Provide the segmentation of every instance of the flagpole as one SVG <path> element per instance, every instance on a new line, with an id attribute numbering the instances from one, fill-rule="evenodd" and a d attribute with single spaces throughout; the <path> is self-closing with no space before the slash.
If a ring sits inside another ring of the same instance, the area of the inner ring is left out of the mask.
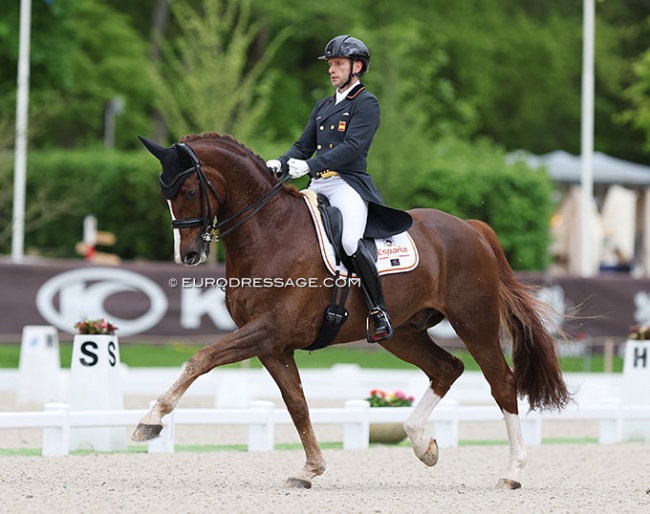
<path id="1" fill-rule="evenodd" d="M 593 239 L 592 235 L 593 175 L 594 103 L 594 35 L 595 13 L 595 0 L 583 0 L 583 53 L 582 86 L 581 144 L 581 161 L 582 165 L 581 186 L 581 258 L 580 267 L 581 275 L 585 277 L 593 275 Z"/>
<path id="2" fill-rule="evenodd" d="M 16 262 L 22 262 L 24 255 L 25 198 L 28 115 L 30 52 L 31 0 L 21 0 L 18 71 L 17 86 L 16 130 L 14 176 L 13 219 L 12 224 L 12 259 Z"/>

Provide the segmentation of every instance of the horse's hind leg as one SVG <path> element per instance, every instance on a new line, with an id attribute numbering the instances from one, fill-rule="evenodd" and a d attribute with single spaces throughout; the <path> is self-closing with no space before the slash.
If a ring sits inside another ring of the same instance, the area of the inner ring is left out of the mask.
<path id="1" fill-rule="evenodd" d="M 509 444 L 509 452 L 510 466 L 507 478 L 498 480 L 497 488 L 510 489 L 516 489 L 520 487 L 519 476 L 521 471 L 527 462 L 527 453 L 523 440 L 518 412 L 516 380 L 513 373 L 506 361 L 499 341 L 499 318 L 497 313 L 492 314 L 490 321 L 480 321 L 480 313 L 474 310 L 476 323 L 469 325 L 454 326 L 458 335 L 463 341 L 481 369 L 491 388 L 491 394 L 500 408 L 504 416 Z M 480 327 L 480 334 L 474 331 Z"/>
<path id="2" fill-rule="evenodd" d="M 280 390 L 285 404 L 291 416 L 299 435 L 305 451 L 306 459 L 305 465 L 297 475 L 289 478 L 285 485 L 294 488 L 310 488 L 312 484 L 311 479 L 325 472 L 325 461 L 319 446 L 310 420 L 308 406 L 304 396 L 298 370 L 294 359 L 293 350 L 279 355 L 258 357 L 274 379 Z"/>
<path id="3" fill-rule="evenodd" d="M 425 435 L 426 422 L 435 407 L 445 395 L 455 380 L 462 374 L 464 367 L 460 360 L 434 343 L 425 331 L 417 331 L 402 329 L 397 331 L 393 338 L 381 344 L 389 351 L 401 359 L 422 369 L 430 380 L 430 384 L 404 424 L 404 428 L 410 439 L 414 452 L 418 458 L 428 466 L 436 465 L 438 458 L 438 446 L 434 438 Z"/>

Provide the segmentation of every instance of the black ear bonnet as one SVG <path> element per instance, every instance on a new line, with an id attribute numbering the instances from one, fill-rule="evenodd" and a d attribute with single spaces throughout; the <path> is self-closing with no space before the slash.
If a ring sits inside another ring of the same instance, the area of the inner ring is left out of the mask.
<path id="1" fill-rule="evenodd" d="M 161 191 L 166 199 L 172 199 L 176 194 L 186 178 L 198 169 L 199 163 L 197 156 L 189 146 L 183 143 L 179 143 L 175 144 L 168 149 L 143 137 L 138 137 L 144 145 L 160 162 L 162 166 L 162 172 L 160 175 L 160 185 Z"/>

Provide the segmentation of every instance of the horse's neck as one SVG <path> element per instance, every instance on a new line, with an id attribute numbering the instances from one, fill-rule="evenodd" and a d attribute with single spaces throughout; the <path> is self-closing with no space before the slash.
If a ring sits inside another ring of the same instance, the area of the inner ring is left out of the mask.
<path id="1" fill-rule="evenodd" d="M 262 266 L 273 259 L 276 254 L 283 253 L 288 248 L 298 248 L 300 243 L 306 239 L 306 231 L 311 228 L 307 207 L 302 199 L 284 191 L 280 191 L 256 214 L 245 222 L 223 239 L 227 263 L 237 263 L 240 269 Z M 247 203 L 242 203 L 238 208 L 245 208 L 265 193 L 264 190 Z"/>
<path id="2" fill-rule="evenodd" d="M 245 274 L 259 269 L 274 261 L 277 254 L 287 255 L 287 248 L 295 248 L 303 253 L 316 250 L 317 242 L 307 207 L 302 197 L 280 190 L 258 212 L 227 235 L 222 241 L 226 252 L 227 268 L 240 270 Z M 220 168 L 231 171 L 224 176 L 227 199 L 223 211 L 219 213 L 219 222 L 240 212 L 246 211 L 223 228 L 223 232 L 249 215 L 251 211 L 246 209 L 251 206 L 273 187 L 274 183 L 267 174 L 266 169 L 255 169 L 256 164 L 247 160 L 246 156 L 241 154 L 241 148 L 225 144 L 220 152 L 223 166 Z M 241 166 L 251 166 L 244 171 Z M 247 162 L 242 165 L 242 159 Z M 287 268 L 287 262 L 282 264 Z M 314 244 L 309 243 L 313 238 Z"/>

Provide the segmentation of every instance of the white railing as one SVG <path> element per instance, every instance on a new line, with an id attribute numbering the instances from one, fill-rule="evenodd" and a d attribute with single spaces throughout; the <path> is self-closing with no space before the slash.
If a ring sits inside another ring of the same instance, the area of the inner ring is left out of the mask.
<path id="1" fill-rule="evenodd" d="M 248 451 L 270 451 L 274 449 L 274 430 L 276 425 L 285 425 L 293 423 L 286 409 L 276 409 L 273 403 L 268 401 L 255 401 L 246 409 L 178 409 L 164 419 L 164 427 L 160 438 L 148 443 L 148 451 L 152 453 L 173 453 L 175 427 L 181 425 L 248 425 Z M 86 427 L 135 427 L 146 411 L 142 410 L 105 411 L 71 411 L 66 403 L 49 403 L 42 412 L 22 412 L 0 413 L 0 428 L 43 428 L 43 445 L 42 454 L 47 456 L 68 455 L 70 446 L 70 429 Z M 595 420 L 599 422 L 599 443 L 613 443 L 623 441 L 623 421 L 637 421 L 650 422 L 650 406 L 629 406 L 613 402 L 608 404 L 585 406 L 572 406 L 559 413 L 542 413 L 532 412 L 521 416 L 523 437 L 526 445 L 538 445 L 542 443 L 542 422 L 549 420 L 573 421 L 578 420 Z M 313 424 L 342 424 L 344 429 L 343 449 L 364 449 L 369 447 L 369 424 L 375 423 L 403 422 L 412 411 L 413 407 L 387 408 L 370 408 L 369 403 L 363 400 L 348 400 L 343 408 L 317 408 L 309 410 Z M 503 420 L 503 416 L 497 407 L 474 406 L 460 406 L 456 401 L 444 401 L 433 411 L 433 433 L 440 447 L 457 446 L 459 441 L 459 423 Z M 525 412 L 526 405 L 522 405 L 521 412 Z"/>
<path id="2" fill-rule="evenodd" d="M 371 389 L 379 388 L 389 393 L 398 390 L 419 399 L 429 383 L 426 377 L 420 370 L 365 369 L 353 364 L 340 364 L 324 369 L 305 369 L 300 371 L 303 389 L 307 400 L 346 400 L 351 398 L 360 399 L 368 397 Z M 252 400 L 281 400 L 279 389 L 265 369 L 237 369 L 219 368 L 198 378 L 184 395 L 191 397 L 213 397 L 215 408 L 246 408 Z M 576 393 L 576 401 L 580 404 L 599 404 L 602 398 L 624 398 L 622 373 L 565 373 L 569 390 Z M 179 376 L 182 368 L 136 368 L 123 365 L 120 379 L 123 395 L 151 395 L 152 399 L 167 389 Z M 481 372 L 464 372 L 444 398 L 467 404 L 480 404 L 495 405 L 488 383 Z M 0 369 L 0 392 L 17 392 L 19 370 Z M 58 393 L 48 401 L 66 401 L 70 370 L 64 368 L 60 373 L 61 386 Z"/>
<path id="3" fill-rule="evenodd" d="M 214 397 L 214 409 L 178 409 L 164 419 L 165 426 L 160 438 L 148 444 L 149 452 L 174 452 L 174 427 L 182 425 L 243 425 L 248 427 L 248 450 L 253 451 L 268 451 L 274 448 L 274 426 L 292 424 L 286 409 L 276 409 L 271 401 L 280 399 L 279 390 L 268 373 L 261 369 L 220 369 L 200 377 L 187 392 L 187 396 Z M 343 424 L 343 447 L 347 449 L 368 448 L 368 427 L 370 423 L 404 422 L 412 408 L 371 408 L 361 399 L 368 396 L 371 389 L 378 388 L 388 392 L 399 390 L 419 398 L 427 387 L 427 380 L 422 372 L 415 370 L 391 370 L 363 369 L 355 365 L 338 365 L 328 369 L 309 369 L 301 371 L 303 389 L 308 400 L 347 400 L 344 408 L 314 408 L 310 410 L 313 424 Z M 548 420 L 574 421 L 591 420 L 599 422 L 599 442 L 604 443 L 617 442 L 626 437 L 624 425 L 631 420 L 650 424 L 650 405 L 640 406 L 622 405 L 619 399 L 624 397 L 622 374 L 568 373 L 566 377 L 570 391 L 576 392 L 575 403 L 560 413 L 529 413 L 521 416 L 524 439 L 528 445 L 542 444 L 542 423 Z M 47 403 L 43 412 L 0 412 L 0 428 L 43 428 L 43 455 L 64 455 L 70 452 L 70 429 L 89 427 L 135 427 L 145 410 L 73 410 L 64 403 Z M 502 420 L 502 415 L 491 396 L 488 383 L 480 372 L 465 372 L 433 413 L 430 425 L 440 446 L 457 446 L 459 438 L 459 424 L 464 423 Z M 179 376 L 180 368 L 130 368 L 123 366 L 118 378 L 124 395 L 149 395 L 153 398 L 165 390 Z M 18 370 L 0 370 L 0 391 L 17 391 Z M 61 370 L 61 386 L 59 396 L 48 400 L 60 402 L 65 398 L 70 370 Z M 528 412 L 528 406 L 521 404 L 520 413 Z M 615 398 L 606 403 L 603 398 Z"/>

